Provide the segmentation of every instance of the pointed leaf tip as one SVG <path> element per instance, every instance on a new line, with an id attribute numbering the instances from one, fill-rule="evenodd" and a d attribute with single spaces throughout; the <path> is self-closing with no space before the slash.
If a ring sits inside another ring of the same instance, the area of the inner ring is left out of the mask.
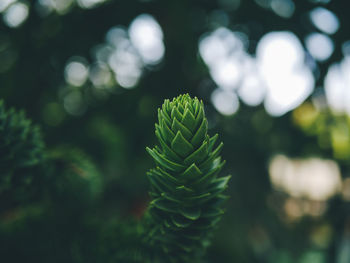
<path id="1" fill-rule="evenodd" d="M 171 148 L 178 154 L 182 157 L 186 157 L 187 156 L 193 151 L 193 147 L 184 137 L 179 130 L 176 135 L 171 144 Z"/>
<path id="2" fill-rule="evenodd" d="M 201 211 L 199 207 L 197 206 L 193 206 L 195 207 L 181 207 L 179 210 L 182 215 L 187 218 L 191 220 L 196 220 L 200 217 L 201 213 Z"/>

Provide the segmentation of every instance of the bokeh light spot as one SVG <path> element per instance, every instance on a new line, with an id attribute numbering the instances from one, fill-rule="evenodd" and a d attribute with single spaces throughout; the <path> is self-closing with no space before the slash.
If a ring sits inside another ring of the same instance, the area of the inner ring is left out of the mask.
<path id="1" fill-rule="evenodd" d="M 53 10 L 55 10 L 57 13 L 62 15 L 68 12 L 71 8 L 73 6 L 74 0 L 39 0 L 38 3 L 38 10 L 41 14 L 45 15 L 49 13 Z"/>
<path id="2" fill-rule="evenodd" d="M 272 0 L 271 3 L 271 9 L 278 15 L 284 18 L 290 18 L 293 14 L 295 10 L 295 5 L 293 1 L 291 0 Z"/>
<path id="3" fill-rule="evenodd" d="M 66 65 L 64 73 L 65 79 L 68 83 L 74 86 L 82 86 L 86 81 L 88 77 L 88 69 L 87 65 L 83 62 L 83 59 L 76 59 L 71 61 Z"/>
<path id="4" fill-rule="evenodd" d="M 214 81 L 221 87 L 228 90 L 236 88 L 239 81 L 242 75 L 240 65 L 238 61 L 232 60 L 225 60 L 221 61 L 218 61 L 214 67 L 210 70 L 211 75 Z"/>
<path id="5" fill-rule="evenodd" d="M 116 47 L 118 47 L 118 45 L 122 45 L 123 42 L 128 41 L 128 36 L 126 31 L 125 28 L 119 26 L 115 26 L 108 30 L 107 34 L 106 35 L 106 42 Z"/>
<path id="6" fill-rule="evenodd" d="M 256 4 L 257 4 L 262 7 L 266 9 L 270 8 L 271 0 L 255 0 Z"/>
<path id="7" fill-rule="evenodd" d="M 123 87 L 129 89 L 134 87 L 138 82 L 142 74 L 142 63 L 136 52 L 129 41 L 124 41 L 124 45 L 115 50 L 109 58 L 108 62 L 115 74 L 115 78 L 118 83 Z"/>
<path id="8" fill-rule="evenodd" d="M 271 32 L 262 37 L 258 44 L 255 58 L 249 55 L 245 50 L 243 33 L 239 32 L 233 32 L 226 28 L 219 28 L 213 32 L 202 37 L 199 43 L 199 51 L 202 58 L 209 68 L 209 72 L 212 78 L 221 89 L 237 93 L 244 102 L 249 105 L 254 106 L 258 105 L 265 99 L 265 108 L 270 115 L 276 116 L 280 116 L 300 105 L 312 92 L 314 88 L 314 78 L 310 68 L 305 63 L 305 52 L 298 38 L 292 32 Z"/>
<path id="9" fill-rule="evenodd" d="M 77 0 L 78 3 L 80 7 L 85 8 L 92 8 L 106 1 L 107 0 Z"/>
<path id="10" fill-rule="evenodd" d="M 219 89 L 215 89 L 217 90 L 214 90 L 211 96 L 211 100 L 213 104 L 217 111 L 224 115 L 228 116 L 233 114 L 238 110 L 239 106 L 239 102 L 237 97 L 235 93 Z"/>
<path id="11" fill-rule="evenodd" d="M 10 27 L 17 27 L 21 25 L 27 18 L 29 14 L 29 6 L 23 3 L 18 2 L 13 4 L 5 11 L 3 18 L 5 23 Z"/>
<path id="12" fill-rule="evenodd" d="M 165 49 L 163 42 L 163 33 L 161 27 L 153 17 L 153 16 L 146 14 L 142 14 L 135 18 L 129 27 L 129 31 L 130 39 L 135 48 L 136 48 L 145 64 L 149 64 L 151 65 L 156 64 L 160 62 L 164 55 Z"/>
<path id="13" fill-rule="evenodd" d="M 348 56 L 349 58 L 350 54 L 350 40 L 346 41 L 342 44 L 342 52 L 344 56 Z"/>
<path id="14" fill-rule="evenodd" d="M 98 88 L 106 87 L 111 81 L 112 77 L 112 75 L 107 65 L 103 63 L 97 63 L 91 67 L 89 73 L 89 77 L 94 86 Z"/>
<path id="15" fill-rule="evenodd" d="M 253 73 L 245 77 L 241 85 L 238 90 L 238 94 L 240 98 L 246 104 L 250 106 L 256 106 L 260 104 L 263 101 L 266 94 L 266 90 L 261 81 L 257 76 L 257 75 L 252 72 Z"/>
<path id="16" fill-rule="evenodd" d="M 0 13 L 6 10 L 10 5 L 16 1 L 17 0 L 1 0 L 0 3 Z"/>
<path id="17" fill-rule="evenodd" d="M 301 43 L 293 33 L 286 31 L 276 32 L 267 33 L 259 42 L 257 48 L 257 57 L 262 67 L 262 72 L 270 74 L 271 73 L 276 74 L 276 70 L 286 71 L 290 71 L 297 65 L 303 63 L 304 57 L 304 52 Z"/>
<path id="18" fill-rule="evenodd" d="M 335 14 L 327 9 L 322 7 L 317 7 L 310 12 L 310 18 L 314 25 L 320 30 L 328 34 L 333 34 L 338 31 L 340 24 L 339 20 Z"/>
<path id="19" fill-rule="evenodd" d="M 339 63 L 335 63 L 331 65 L 328 69 L 328 71 L 324 81 L 324 84 L 327 101 L 330 107 L 334 112 L 339 113 L 345 113 L 350 114 L 350 88 L 349 90 L 350 84 L 350 57 L 346 57 Z"/>
<path id="20" fill-rule="evenodd" d="M 248 55 L 244 52 L 244 46 L 241 35 L 226 28 L 220 28 L 200 39 L 199 48 L 200 54 L 206 64 L 208 65 L 211 76 L 219 87 L 228 90 L 236 89 L 243 75 L 242 66 L 247 58 Z"/>
<path id="21" fill-rule="evenodd" d="M 331 160 L 325 160 L 317 158 L 301 159 L 290 159 L 283 155 L 276 155 L 270 163 L 269 169 L 270 179 L 273 185 L 276 189 L 284 191 L 294 197 L 302 197 L 318 201 L 325 201 L 336 194 L 340 192 L 342 184 L 340 170 L 336 162 Z"/>
<path id="22" fill-rule="evenodd" d="M 219 28 L 210 34 L 206 35 L 200 40 L 199 47 L 199 51 L 203 59 L 209 67 L 213 66 L 214 68 L 216 62 L 224 59 L 230 57 L 230 55 L 236 55 L 243 50 L 243 43 L 241 39 L 233 32 L 226 28 Z"/>
<path id="23" fill-rule="evenodd" d="M 320 61 L 324 61 L 328 59 L 332 54 L 334 50 L 334 45 L 332 40 L 327 36 L 323 34 L 317 33 L 310 33 L 305 39 L 306 46 L 311 55 L 317 60 Z"/>
<path id="24" fill-rule="evenodd" d="M 304 51 L 300 42 L 292 32 L 273 32 L 265 35 L 258 44 L 257 53 L 258 67 L 267 89 L 267 95 L 265 101 L 265 107 L 268 113 L 274 116 L 280 116 L 300 105 L 311 93 L 314 87 L 314 79 L 311 71 L 304 63 Z"/>

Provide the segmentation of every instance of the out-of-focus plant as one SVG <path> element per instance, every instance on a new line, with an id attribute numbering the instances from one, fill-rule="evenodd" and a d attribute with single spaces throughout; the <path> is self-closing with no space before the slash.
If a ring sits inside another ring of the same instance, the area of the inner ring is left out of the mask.
<path id="1" fill-rule="evenodd" d="M 39 173 L 38 168 L 44 164 L 44 145 L 40 131 L 38 127 L 32 124 L 30 120 L 26 118 L 23 111 L 18 112 L 13 109 L 6 110 L 5 106 L 3 101 L 0 101 L 0 196 L 3 201 L 7 200 L 7 203 L 15 202 L 15 199 L 20 199 L 24 200 L 29 198 L 28 194 L 33 192 L 32 189 L 39 186 L 33 184 L 38 180 L 36 172 Z"/>
<path id="2" fill-rule="evenodd" d="M 311 136 L 317 136 L 320 147 L 326 149 L 332 149 L 334 157 L 339 160 L 349 160 L 350 152 L 350 119 L 348 115 L 344 114 L 338 114 L 331 111 L 327 108 L 322 109 L 318 109 L 315 105 L 310 102 L 306 102 L 293 111 L 293 120 L 296 125 L 307 134 Z"/>

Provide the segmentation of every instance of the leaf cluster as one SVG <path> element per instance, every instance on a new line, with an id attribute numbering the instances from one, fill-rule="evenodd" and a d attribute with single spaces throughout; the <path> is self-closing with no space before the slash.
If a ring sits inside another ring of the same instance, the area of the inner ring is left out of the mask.
<path id="1" fill-rule="evenodd" d="M 219 173 L 225 163 L 219 155 L 223 145 L 222 143 L 215 147 L 218 135 L 212 137 L 208 136 L 208 126 L 203 103 L 196 98 L 192 99 L 189 94 L 179 96 L 171 101 L 166 100 L 158 112 L 158 123 L 155 127 L 155 133 L 161 145 L 147 150 L 154 159 L 158 166 L 147 174 L 151 184 L 151 190 L 150 194 L 153 200 L 150 204 L 149 213 L 154 223 L 149 238 L 154 244 L 161 247 L 161 252 L 172 262 L 191 262 L 200 258 L 209 244 L 211 233 L 220 219 L 223 212 L 219 205 L 228 197 L 222 194 L 227 185 L 230 176 L 217 178 Z"/>

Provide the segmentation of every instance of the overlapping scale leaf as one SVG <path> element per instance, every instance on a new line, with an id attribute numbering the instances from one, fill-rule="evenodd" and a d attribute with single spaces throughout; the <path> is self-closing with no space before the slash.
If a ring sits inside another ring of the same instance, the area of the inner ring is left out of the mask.
<path id="1" fill-rule="evenodd" d="M 197 262 L 205 248 L 209 244 L 210 232 L 216 225 L 223 213 L 219 206 L 227 197 L 222 194 L 226 187 L 229 177 L 217 178 L 224 164 L 219 155 L 222 148 L 222 143 L 215 147 L 218 135 L 211 137 L 207 134 L 208 126 L 207 119 L 205 118 L 203 102 L 186 94 L 170 100 L 165 100 L 162 106 L 158 111 L 158 124 L 156 124 L 156 135 L 159 141 L 159 146 L 147 150 L 156 162 L 157 168 L 150 170 L 147 174 L 152 187 L 151 194 L 153 200 L 150 204 L 149 213 L 154 223 L 150 239 L 169 258 L 169 262 Z"/>

